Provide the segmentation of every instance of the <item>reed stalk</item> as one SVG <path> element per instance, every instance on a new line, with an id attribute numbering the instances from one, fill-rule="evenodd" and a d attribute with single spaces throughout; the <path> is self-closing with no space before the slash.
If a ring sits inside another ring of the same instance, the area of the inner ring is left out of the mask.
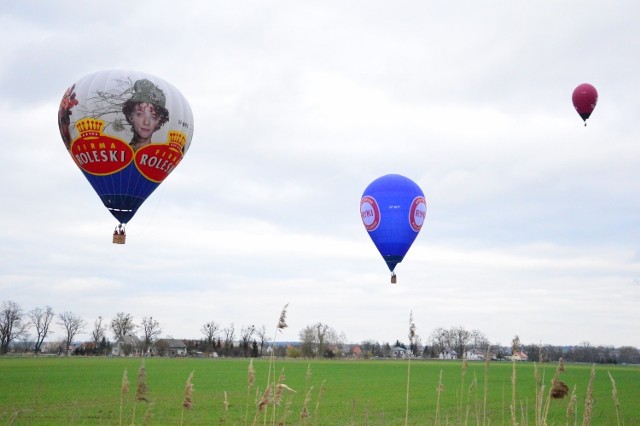
<path id="1" fill-rule="evenodd" d="M 443 373 L 441 369 L 440 371 L 438 385 L 436 390 L 437 390 L 436 412 L 435 415 L 435 425 L 438 426 L 440 425 L 439 413 L 440 409 L 440 405 L 441 393 L 443 392 L 444 388 L 442 381 L 442 375 Z"/>
<path id="2" fill-rule="evenodd" d="M 407 367 L 407 376 L 406 395 L 405 418 L 405 426 L 408 426 L 409 414 L 410 378 L 410 372 L 412 353 L 413 342 L 416 334 L 416 328 L 413 319 L 413 315 L 411 310 L 410 314 L 409 325 L 409 334 L 408 334 L 410 346 L 409 347 L 409 357 Z"/>
<path id="3" fill-rule="evenodd" d="M 121 426 L 122 424 L 123 408 L 125 398 L 129 390 L 129 381 L 127 371 L 127 369 L 125 368 L 122 379 L 121 385 L 120 408 L 119 425 Z"/>
<path id="4" fill-rule="evenodd" d="M 512 395 L 510 407 L 511 418 L 512 426 L 517 426 L 518 424 L 516 413 L 516 373 L 515 360 L 512 360 L 512 374 L 511 379 L 512 391 Z"/>
<path id="5" fill-rule="evenodd" d="M 251 359 L 248 368 L 247 391 L 246 409 L 245 416 L 245 420 L 244 424 L 247 425 L 249 412 L 249 403 L 250 399 L 251 391 L 255 383 L 255 370 L 253 364 L 253 359 Z"/>
<path id="6" fill-rule="evenodd" d="M 589 426 L 591 423 L 591 419 L 593 407 L 593 390 L 595 375 L 595 363 L 592 366 L 590 378 L 587 389 L 585 400 L 585 405 L 582 426 Z"/>
<path id="7" fill-rule="evenodd" d="M 615 381 L 610 372 L 608 370 L 608 374 L 612 385 L 612 398 L 615 408 L 616 412 L 617 424 L 619 426 L 621 425 L 620 414 L 620 404 L 617 395 L 617 389 Z"/>
<path id="8" fill-rule="evenodd" d="M 193 386 L 192 381 L 194 372 L 192 371 L 188 377 L 185 387 L 185 396 L 182 404 L 181 419 L 180 424 L 183 425 L 184 414 L 185 410 L 192 410 L 192 398 Z"/>

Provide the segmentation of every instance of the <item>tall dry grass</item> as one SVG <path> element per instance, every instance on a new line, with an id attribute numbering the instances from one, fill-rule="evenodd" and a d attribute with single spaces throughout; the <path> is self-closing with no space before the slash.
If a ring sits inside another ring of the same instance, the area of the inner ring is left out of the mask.
<path id="1" fill-rule="evenodd" d="M 272 350 L 269 359 L 266 384 L 261 390 L 256 384 L 256 372 L 252 358 L 248 363 L 246 402 L 244 425 L 249 426 L 251 407 L 255 407 L 251 426 L 270 426 L 290 424 L 327 424 L 320 416 L 319 408 L 325 389 L 325 380 L 321 384 L 313 407 L 314 388 L 311 384 L 311 363 L 307 367 L 304 392 L 299 393 L 287 385 L 284 367 L 276 378 L 275 350 Z M 469 362 L 461 362 L 461 379 L 452 420 L 449 412 L 442 413 L 442 395 L 445 389 L 442 369 L 439 374 L 436 390 L 436 401 L 433 425 L 449 424 L 486 426 L 497 421 L 494 413 L 489 411 L 488 404 L 491 358 L 489 345 L 484 362 L 484 383 L 480 388 L 475 373 L 471 381 L 467 382 Z M 561 358 L 550 381 L 545 378 L 545 371 L 536 362 L 533 367 L 535 390 L 534 394 L 533 419 L 535 426 L 548 426 L 551 400 L 569 397 L 565 418 L 565 426 L 579 425 L 578 400 L 576 385 L 569 396 L 569 387 L 560 379 L 566 368 Z M 529 399 L 518 400 L 516 391 L 518 380 L 515 359 L 511 367 L 511 397 L 507 408 L 503 387 L 502 423 L 514 426 L 529 426 Z M 143 359 L 138 373 L 136 389 L 131 416 L 131 425 L 136 424 L 136 408 L 139 402 L 146 402 L 147 409 L 141 423 L 150 423 L 152 403 L 148 395 L 149 391 L 146 381 L 146 371 Z M 585 396 L 581 425 L 590 426 L 593 414 L 593 389 L 596 369 L 593 364 Z M 193 409 L 194 370 L 188 376 L 184 391 L 180 424 L 184 423 L 186 413 Z M 405 426 L 410 423 L 411 355 L 407 361 L 404 421 Z M 120 406 L 119 425 L 123 423 L 125 402 L 129 391 L 128 371 L 124 369 L 120 392 Z M 608 371 L 612 389 L 612 398 L 616 411 L 617 425 L 621 424 L 620 408 L 615 380 Z M 286 304 L 280 314 L 276 328 L 274 344 L 280 331 L 287 327 L 286 318 L 288 304 Z M 297 419 L 292 419 L 291 407 L 295 394 L 303 398 L 302 407 Z M 410 311 L 409 322 L 409 340 L 411 348 L 416 337 L 416 328 Z M 229 403 L 225 390 L 223 417 L 217 423 L 227 423 Z M 369 407 L 366 406 L 364 416 L 365 425 L 369 422 Z M 357 418 L 353 418 L 351 423 L 358 424 Z M 510 417 L 505 423 L 505 414 Z"/>
<path id="2" fill-rule="evenodd" d="M 142 401 L 147 404 L 147 408 L 145 412 L 144 419 L 145 423 L 150 420 L 151 415 L 150 408 L 150 401 L 148 397 L 148 388 L 146 380 L 146 369 L 143 361 L 139 369 L 137 378 L 137 382 L 135 398 L 133 409 L 131 425 L 135 425 L 136 413 L 137 402 Z"/>
<path id="3" fill-rule="evenodd" d="M 122 379 L 121 384 L 120 402 L 119 419 L 119 425 L 122 426 L 123 409 L 125 398 L 129 390 L 129 381 L 128 376 L 127 369 L 125 368 Z"/>
<path id="4" fill-rule="evenodd" d="M 410 390 L 410 378 L 411 366 L 412 350 L 414 339 L 416 335 L 416 328 L 413 319 L 413 315 L 411 310 L 409 321 L 409 331 L 408 335 L 410 344 L 409 347 L 410 351 L 407 366 L 407 373 L 406 394 L 405 417 L 405 426 L 407 426 L 409 421 L 409 404 L 410 396 L 409 398 Z"/>
<path id="5" fill-rule="evenodd" d="M 593 364 L 591 371 L 590 378 L 587 389 L 585 400 L 585 405 L 582 426 L 589 426 L 591 423 L 591 419 L 593 407 L 593 384 L 595 377 L 595 364 Z"/>
<path id="6" fill-rule="evenodd" d="M 612 385 L 612 398 L 614 405 L 616 413 L 617 425 L 619 426 L 621 425 L 620 412 L 620 404 L 617 395 L 617 389 L 615 381 L 613 377 L 609 371 L 607 371 L 609 377 Z"/>
<path id="7" fill-rule="evenodd" d="M 181 426 L 183 423 L 185 410 L 191 410 L 193 405 L 192 402 L 193 383 L 192 382 L 194 372 L 192 371 L 188 377 L 185 386 L 185 396 L 182 405 L 180 424 Z"/>
<path id="8" fill-rule="evenodd" d="M 550 417 L 552 400 L 568 398 L 564 422 L 566 426 L 589 426 L 593 420 L 595 365 L 591 368 L 588 385 L 584 393 L 584 409 L 579 412 L 578 407 L 579 398 L 576 385 L 571 391 L 561 379 L 566 367 L 563 362 L 559 362 L 552 377 L 546 378 L 544 370 L 536 363 L 533 367 L 534 383 L 535 387 L 533 400 L 518 398 L 515 389 L 518 385 L 517 374 L 517 362 L 513 361 L 511 378 L 512 394 L 507 408 L 503 401 L 502 423 L 498 417 L 501 413 L 489 412 L 487 399 L 489 392 L 490 360 L 484 360 L 484 385 L 480 385 L 477 377 L 468 380 L 469 363 L 461 362 L 461 387 L 455 392 L 458 396 L 452 411 L 443 411 L 442 396 L 445 389 L 442 369 L 439 374 L 436 390 L 435 412 L 430 422 L 417 419 L 409 420 L 412 413 L 405 408 L 405 424 L 461 425 L 478 425 L 499 424 L 547 426 L 558 423 L 557 418 L 551 422 Z M 248 408 L 244 418 L 245 426 L 249 424 L 250 406 L 255 407 L 252 425 L 322 425 L 330 423 L 319 410 L 325 387 L 325 380 L 317 392 L 311 384 L 311 364 L 307 365 L 304 389 L 298 392 L 287 385 L 284 367 L 275 380 L 260 389 L 256 385 L 256 373 L 253 360 L 248 363 L 246 402 Z M 132 408 L 130 424 L 150 424 L 152 419 L 151 412 L 152 403 L 146 379 L 146 369 L 143 362 L 138 373 L 135 395 L 131 395 Z M 182 403 L 182 413 L 179 421 L 180 425 L 189 423 L 189 412 L 195 409 L 194 372 L 192 370 L 186 381 Z M 128 372 L 125 368 L 120 388 L 120 403 L 119 424 L 122 425 L 125 417 L 124 408 L 130 395 Z M 612 389 L 611 397 L 616 411 L 617 426 L 623 424 L 617 388 L 613 375 L 607 371 Z M 368 405 L 359 419 L 354 405 L 352 424 L 369 424 L 370 414 Z M 223 414 L 214 423 L 226 424 L 233 420 L 228 417 L 229 402 L 225 390 Z M 292 413 L 294 398 L 302 398 L 302 407 L 299 413 Z M 136 415 L 137 406 L 143 402 L 147 405 L 147 410 L 142 418 Z M 408 381 L 413 372 L 408 370 Z M 509 416 L 505 423 L 505 413 Z M 10 424 L 17 420 L 12 418 Z"/>

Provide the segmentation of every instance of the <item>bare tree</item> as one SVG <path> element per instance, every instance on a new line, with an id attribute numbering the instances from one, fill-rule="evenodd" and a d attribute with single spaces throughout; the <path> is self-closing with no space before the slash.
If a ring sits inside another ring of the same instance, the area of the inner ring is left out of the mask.
<path id="1" fill-rule="evenodd" d="M 2 307 L 0 310 L 0 354 L 6 354 L 12 341 L 19 338 L 27 332 L 28 328 L 28 324 L 23 321 L 23 315 L 22 310 L 19 305 L 11 301 L 2 302 Z"/>
<path id="2" fill-rule="evenodd" d="M 325 352 L 325 339 L 329 326 L 320 322 L 315 325 L 317 347 L 316 352 L 318 357 L 323 357 Z"/>
<path id="3" fill-rule="evenodd" d="M 250 342 L 252 337 L 255 332 L 255 325 L 251 325 L 246 327 L 244 326 L 241 327 L 240 338 L 241 336 L 241 342 L 244 357 L 248 357 L 250 346 L 249 348 Z"/>
<path id="4" fill-rule="evenodd" d="M 52 321 L 55 315 L 53 310 L 49 305 L 44 308 L 36 307 L 28 313 L 31 323 L 35 327 L 36 333 L 36 340 L 34 348 L 34 351 L 37 355 L 41 350 L 42 345 L 47 335 L 52 334 L 50 327 Z"/>
<path id="5" fill-rule="evenodd" d="M 122 312 L 118 312 L 116 316 L 111 322 L 111 330 L 113 331 L 116 342 L 126 335 L 130 335 L 137 326 L 133 323 L 133 318 L 130 314 L 126 314 Z"/>
<path id="6" fill-rule="evenodd" d="M 476 349 L 486 350 L 490 345 L 489 339 L 485 335 L 485 334 L 480 331 L 476 329 L 471 331 L 471 335 L 470 338 L 471 342 L 471 346 Z"/>
<path id="7" fill-rule="evenodd" d="M 440 327 L 433 331 L 430 337 L 431 347 L 432 348 L 431 355 L 434 357 L 436 357 L 446 349 L 448 344 L 449 344 L 448 339 L 448 332 L 444 328 Z"/>
<path id="8" fill-rule="evenodd" d="M 58 324 L 64 327 L 66 332 L 65 347 L 65 354 L 68 355 L 70 346 L 72 342 L 74 337 L 84 329 L 86 322 L 80 317 L 72 313 L 67 311 L 59 315 L 59 320 Z"/>
<path id="9" fill-rule="evenodd" d="M 623 346 L 619 348 L 618 362 L 622 363 L 631 364 L 640 364 L 640 350 L 632 346 Z"/>
<path id="10" fill-rule="evenodd" d="M 158 321 L 154 320 L 152 317 L 144 317 L 142 321 L 141 327 L 143 331 L 142 342 L 142 349 L 145 354 L 148 352 L 155 338 L 160 335 L 161 329 Z"/>
<path id="11" fill-rule="evenodd" d="M 301 344 L 301 352 L 304 357 L 332 357 L 341 354 L 344 345 L 346 341 L 346 337 L 343 332 L 339 333 L 328 325 L 319 322 L 315 324 L 307 326 L 299 332 L 299 336 Z"/>
<path id="12" fill-rule="evenodd" d="M 346 335 L 342 331 L 339 333 L 331 327 L 324 325 L 327 327 L 325 331 L 324 335 L 322 339 L 322 349 L 321 356 L 330 357 L 341 356 L 343 351 L 344 346 L 347 341 Z"/>
<path id="13" fill-rule="evenodd" d="M 256 334 L 259 340 L 259 355 L 262 356 L 263 354 L 264 347 L 269 340 L 270 340 L 266 335 L 266 326 L 262 324 L 261 328 L 256 330 Z"/>
<path id="14" fill-rule="evenodd" d="M 521 344 L 520 339 L 518 335 L 514 335 L 516 336 L 512 339 L 511 350 L 511 354 L 514 355 L 515 355 L 521 351 Z"/>
<path id="15" fill-rule="evenodd" d="M 315 326 L 310 325 L 302 329 L 299 333 L 299 337 L 301 345 L 302 356 L 306 358 L 313 358 L 315 354 L 314 352 L 316 340 L 316 333 Z"/>
<path id="16" fill-rule="evenodd" d="M 205 323 L 202 327 L 200 331 L 201 331 L 205 337 L 206 347 L 206 353 L 209 354 L 213 349 L 215 343 L 215 339 L 218 333 L 219 329 L 219 325 L 213 321 Z"/>
<path id="17" fill-rule="evenodd" d="M 235 331 L 235 328 L 233 323 L 231 323 L 229 327 L 225 328 L 222 330 L 225 337 L 224 346 L 224 350 L 226 355 L 228 356 L 232 356 L 233 354 L 233 343 Z"/>
<path id="18" fill-rule="evenodd" d="M 454 327 L 449 331 L 452 344 L 453 348 L 456 350 L 458 359 L 463 359 L 465 351 L 468 346 L 471 339 L 471 333 L 463 327 Z"/>
<path id="19" fill-rule="evenodd" d="M 106 330 L 106 326 L 103 322 L 103 318 L 100 316 L 94 321 L 94 327 L 92 331 L 92 337 L 94 345 L 96 350 L 98 349 L 102 341 L 105 337 Z"/>
<path id="20" fill-rule="evenodd" d="M 33 347 L 33 343 L 31 339 L 31 335 L 28 333 L 23 333 L 18 340 L 18 344 L 13 346 L 18 346 L 18 349 L 23 351 L 25 353 L 29 352 Z"/>

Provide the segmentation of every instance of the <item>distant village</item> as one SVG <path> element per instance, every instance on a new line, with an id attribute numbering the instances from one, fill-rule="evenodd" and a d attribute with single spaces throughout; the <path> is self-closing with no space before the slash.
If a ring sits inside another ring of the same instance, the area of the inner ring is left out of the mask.
<path id="1" fill-rule="evenodd" d="M 253 358 L 266 357 L 317 359 L 414 359 L 485 361 L 551 362 L 557 361 L 614 364 L 640 364 L 640 350 L 632 346 L 597 346 L 586 342 L 571 346 L 535 344 L 523 344 L 516 334 L 508 346 L 493 343 L 479 330 L 468 330 L 462 327 L 436 328 L 424 339 L 416 334 L 412 319 L 407 343 L 397 340 L 393 343 L 368 340 L 350 344 L 344 334 L 321 322 L 310 324 L 299 331 L 299 341 L 275 342 L 268 338 L 265 326 L 244 325 L 237 329 L 232 322 L 227 327 L 211 320 L 200 327 L 201 339 L 179 339 L 161 336 L 162 330 L 158 321 L 152 317 L 145 317 L 137 323 L 129 313 L 118 312 L 109 322 L 98 316 L 90 328 L 84 319 L 70 312 L 64 312 L 56 315 L 51 307 L 37 307 L 25 313 L 15 302 L 5 301 L 0 305 L 0 355 L 27 356 L 99 356 L 122 357 L 198 357 L 214 358 L 235 357 Z M 278 324 L 278 329 L 287 327 L 285 306 Z M 90 341 L 81 341 L 76 337 L 89 331 Z M 112 341 L 107 338 L 107 329 L 114 337 Z M 52 325 L 58 326 L 54 333 Z"/>
<path id="2" fill-rule="evenodd" d="M 521 349 L 515 350 L 509 347 L 469 348 L 461 353 L 452 348 L 442 348 L 434 352 L 435 348 L 419 345 L 413 348 L 396 341 L 396 345 L 374 343 L 330 345 L 324 348 L 320 355 L 318 345 L 314 344 L 310 353 L 304 353 L 304 342 L 265 342 L 261 347 L 255 339 L 248 347 L 240 340 L 229 342 L 215 342 L 213 347 L 209 347 L 204 340 L 163 338 L 157 340 L 147 349 L 141 339 L 134 335 L 127 335 L 114 342 L 104 341 L 97 345 L 93 342 L 74 342 L 67 349 L 62 342 L 52 341 L 45 343 L 36 355 L 33 350 L 33 345 L 26 342 L 15 342 L 7 355 L 75 356 L 150 357 L 206 357 L 210 358 L 239 357 L 256 358 L 274 355 L 283 358 L 370 359 L 408 359 L 455 360 L 482 361 L 553 362 L 561 359 L 571 362 L 585 362 L 615 364 L 640 364 L 640 350 L 633 347 L 592 347 L 588 345 L 576 346 L 546 346 L 524 345 L 531 353 Z"/>

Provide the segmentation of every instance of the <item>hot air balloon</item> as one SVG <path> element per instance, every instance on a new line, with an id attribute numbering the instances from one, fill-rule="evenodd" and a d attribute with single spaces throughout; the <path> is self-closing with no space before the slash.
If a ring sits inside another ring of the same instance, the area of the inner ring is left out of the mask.
<path id="1" fill-rule="evenodd" d="M 595 108 L 598 98 L 597 90 L 591 84 L 583 83 L 575 88 L 572 95 L 572 101 L 575 108 L 578 113 L 583 120 L 585 126 L 587 125 L 586 120 L 588 119 Z"/>
<path id="2" fill-rule="evenodd" d="M 125 240 L 125 225 L 130 221 L 147 198 L 179 164 L 190 146 L 194 128 L 193 117 L 189 104 L 177 89 L 162 79 L 145 73 L 121 70 L 106 70 L 87 75 L 70 86 L 63 95 L 58 114 L 58 121 L 61 137 L 71 157 L 89 182 L 107 209 L 118 221 L 113 237 L 113 242 L 123 244 Z"/>
<path id="3" fill-rule="evenodd" d="M 427 207 L 423 192 L 415 182 L 403 176 L 396 174 L 388 174 L 375 180 L 365 189 L 360 202 L 360 214 L 366 230 L 391 271 L 391 283 L 396 283 L 397 279 L 394 270 L 397 264 L 403 260 L 422 227 L 426 216 Z"/>

